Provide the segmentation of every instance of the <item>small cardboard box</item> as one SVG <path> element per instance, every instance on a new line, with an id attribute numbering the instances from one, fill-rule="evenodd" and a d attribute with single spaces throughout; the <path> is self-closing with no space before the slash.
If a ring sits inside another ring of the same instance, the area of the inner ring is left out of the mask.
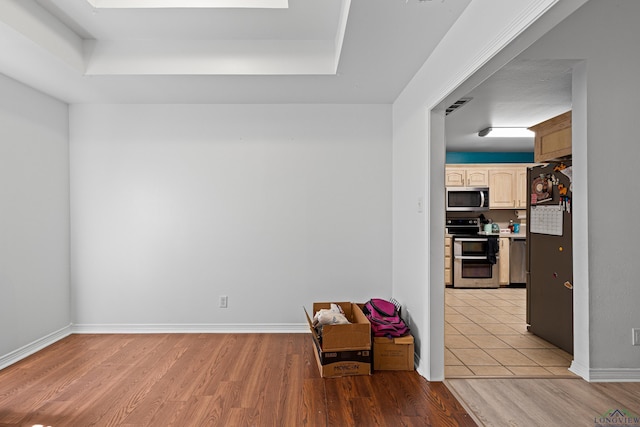
<path id="1" fill-rule="evenodd" d="M 357 304 L 346 302 L 336 302 L 343 310 L 350 324 L 336 325 L 323 325 L 322 337 L 319 336 L 306 309 L 304 310 L 311 331 L 315 357 L 322 377 L 338 377 L 352 375 L 370 375 L 372 362 L 370 323 Z M 316 302 L 312 305 L 314 315 L 318 310 L 330 308 L 331 303 Z"/>
<path id="2" fill-rule="evenodd" d="M 379 337 L 374 337 L 373 346 L 373 358 L 374 370 L 414 370 L 414 339 L 412 335 L 409 335 L 395 338 Z"/>

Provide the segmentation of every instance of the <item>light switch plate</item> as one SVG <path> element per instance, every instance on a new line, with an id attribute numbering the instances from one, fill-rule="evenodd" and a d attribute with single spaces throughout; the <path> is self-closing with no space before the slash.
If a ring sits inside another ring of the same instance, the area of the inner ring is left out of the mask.
<path id="1" fill-rule="evenodd" d="M 640 328 L 633 328 L 632 331 L 632 345 L 636 346 L 640 346 Z"/>

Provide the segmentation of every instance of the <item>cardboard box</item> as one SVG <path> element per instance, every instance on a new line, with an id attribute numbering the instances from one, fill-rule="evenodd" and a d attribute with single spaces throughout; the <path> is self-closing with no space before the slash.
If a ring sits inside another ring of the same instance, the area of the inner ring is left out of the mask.
<path id="1" fill-rule="evenodd" d="M 412 335 L 394 338 L 380 337 L 375 337 L 373 343 L 373 360 L 374 370 L 414 370 L 414 339 Z"/>
<path id="2" fill-rule="evenodd" d="M 358 305 L 350 302 L 336 302 L 343 310 L 350 324 L 336 325 L 323 325 L 322 336 L 319 336 L 313 325 L 312 319 L 305 308 L 306 317 L 311 331 L 315 357 L 322 377 L 338 377 L 352 375 L 371 375 L 372 360 L 370 323 Z M 330 308 L 331 303 L 315 302 L 312 307 L 314 315 L 319 309 Z"/>
<path id="3" fill-rule="evenodd" d="M 371 331 L 369 321 L 357 304 L 348 302 L 335 302 L 343 308 L 344 314 L 351 324 L 333 325 L 327 325 L 323 326 L 322 337 L 319 337 L 313 325 L 312 319 L 309 315 L 305 307 L 305 312 L 309 326 L 314 337 L 318 340 L 322 351 L 362 350 L 371 350 Z M 313 304 L 313 314 L 322 309 L 329 309 L 332 303 L 317 302 Z"/>
<path id="4" fill-rule="evenodd" d="M 318 342 L 314 337 L 313 342 L 315 356 L 321 376 L 325 378 L 340 377 L 354 375 L 371 375 L 372 353 L 370 349 L 362 350 L 353 350 L 333 351 L 325 352 L 321 350 Z"/>

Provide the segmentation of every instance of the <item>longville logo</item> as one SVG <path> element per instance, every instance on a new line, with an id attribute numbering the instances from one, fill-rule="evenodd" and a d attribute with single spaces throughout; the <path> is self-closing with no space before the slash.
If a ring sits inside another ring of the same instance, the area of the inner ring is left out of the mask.
<path id="1" fill-rule="evenodd" d="M 597 417 L 594 418 L 594 423 L 595 427 L 604 427 L 608 426 L 625 427 L 640 427 L 640 416 L 636 415 L 625 409 L 611 409 Z"/>

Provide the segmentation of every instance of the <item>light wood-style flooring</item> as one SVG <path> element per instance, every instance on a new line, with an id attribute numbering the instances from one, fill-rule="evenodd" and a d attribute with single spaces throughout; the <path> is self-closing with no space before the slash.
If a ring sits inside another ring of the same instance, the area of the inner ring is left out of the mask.
<path id="1" fill-rule="evenodd" d="M 284 426 L 476 426 L 475 422 L 442 382 L 428 382 L 414 371 L 379 371 L 372 375 L 327 379 L 320 378 L 313 351 L 310 334 L 145 334 L 139 335 L 72 335 L 23 360 L 0 371 L 0 426 L 41 426 L 64 427 L 106 426 L 226 426 Z"/>
<path id="2" fill-rule="evenodd" d="M 581 379 L 540 378 L 534 379 L 511 378 L 487 379 L 474 378 L 470 379 L 452 379 L 445 382 L 476 420 L 479 425 L 490 427 L 564 427 L 583 426 L 587 427 L 612 426 L 640 427 L 640 383 L 589 383 Z"/>

